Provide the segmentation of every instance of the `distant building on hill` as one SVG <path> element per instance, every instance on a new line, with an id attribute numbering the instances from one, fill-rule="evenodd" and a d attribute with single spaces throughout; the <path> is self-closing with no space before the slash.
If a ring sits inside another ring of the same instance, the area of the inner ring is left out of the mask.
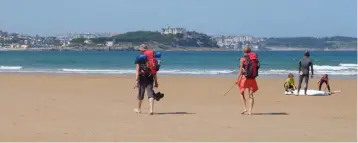
<path id="1" fill-rule="evenodd" d="M 88 39 L 83 42 L 86 44 L 92 44 L 92 40 L 91 40 Z"/>
<path id="2" fill-rule="evenodd" d="M 167 35 L 170 34 L 175 34 L 173 35 L 178 34 L 182 34 L 187 32 L 188 31 L 184 28 L 170 28 L 168 25 L 166 28 L 162 28 L 162 30 L 161 34 Z"/>
<path id="3" fill-rule="evenodd" d="M 235 49 L 240 48 L 245 45 L 247 44 L 252 45 L 259 45 L 263 40 L 262 38 L 250 36 L 218 36 L 213 38 L 217 43 L 218 46 L 224 48 L 233 48 Z M 259 46 L 255 46 L 254 48 L 259 48 Z"/>
<path id="4" fill-rule="evenodd" d="M 106 41 L 106 46 L 111 47 L 115 44 L 114 43 L 113 41 Z"/>

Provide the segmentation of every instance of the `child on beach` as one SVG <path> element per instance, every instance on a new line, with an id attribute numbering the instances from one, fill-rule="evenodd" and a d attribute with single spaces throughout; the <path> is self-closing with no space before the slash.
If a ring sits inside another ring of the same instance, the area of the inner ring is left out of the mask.
<path id="1" fill-rule="evenodd" d="M 286 92 L 290 92 L 293 93 L 293 90 L 297 89 L 296 85 L 295 84 L 294 76 L 291 72 L 288 76 L 288 79 L 287 77 L 285 84 L 284 82 L 284 87 Z"/>
<path id="2" fill-rule="evenodd" d="M 328 90 L 330 93 L 330 87 L 329 83 L 328 74 L 324 74 L 326 75 L 323 75 L 321 79 L 319 80 L 317 84 L 318 90 L 322 91 L 321 90 L 321 86 L 322 88 L 323 83 L 325 83 Z"/>

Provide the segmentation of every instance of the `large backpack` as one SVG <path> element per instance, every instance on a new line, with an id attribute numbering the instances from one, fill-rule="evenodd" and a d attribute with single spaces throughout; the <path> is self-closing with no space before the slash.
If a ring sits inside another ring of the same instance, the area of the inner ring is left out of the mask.
<path id="1" fill-rule="evenodd" d="M 138 56 L 137 55 L 136 61 L 139 61 L 139 74 L 142 76 L 150 76 L 150 69 L 151 68 L 147 67 L 147 56 L 143 54 Z"/>
<path id="2" fill-rule="evenodd" d="M 147 56 L 147 60 L 146 64 L 149 69 L 151 70 L 149 71 L 151 75 L 156 75 L 158 70 L 159 70 L 159 64 L 154 54 L 154 51 L 152 50 L 147 50 L 144 52 L 144 56 L 145 55 Z"/>
<path id="3" fill-rule="evenodd" d="M 245 77 L 249 79 L 253 79 L 257 77 L 258 75 L 258 70 L 260 67 L 259 61 L 256 53 L 252 52 L 251 52 L 244 56 L 244 57 L 246 60 L 244 64 L 243 63 L 244 73 L 242 73 L 246 76 Z"/>
<path id="4" fill-rule="evenodd" d="M 140 64 L 139 67 L 141 77 L 142 76 L 146 76 L 147 77 L 151 76 L 150 70 L 147 66 L 146 64 Z"/>

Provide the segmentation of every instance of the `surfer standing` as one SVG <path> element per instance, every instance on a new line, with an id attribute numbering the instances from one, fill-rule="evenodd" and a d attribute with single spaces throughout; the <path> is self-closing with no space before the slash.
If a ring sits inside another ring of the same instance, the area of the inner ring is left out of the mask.
<path id="1" fill-rule="evenodd" d="M 305 79 L 305 81 L 304 94 L 307 95 L 307 91 L 309 78 L 309 70 L 311 70 L 311 77 L 312 79 L 314 74 L 313 69 L 313 64 L 309 57 L 310 57 L 310 55 L 309 51 L 306 51 L 304 55 L 303 59 L 300 60 L 299 65 L 299 81 L 297 95 L 299 95 L 300 90 L 303 79 Z"/>

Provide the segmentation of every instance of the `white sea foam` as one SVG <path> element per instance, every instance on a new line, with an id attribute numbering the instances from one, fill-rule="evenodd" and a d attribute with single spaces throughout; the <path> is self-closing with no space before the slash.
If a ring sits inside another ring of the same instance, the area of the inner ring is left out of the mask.
<path id="1" fill-rule="evenodd" d="M 264 71 L 260 71 L 259 74 L 268 75 L 280 75 L 292 73 L 294 74 L 298 74 L 298 71 L 296 70 L 262 70 Z M 325 74 L 336 75 L 357 75 L 357 71 L 339 71 L 341 72 L 333 71 L 314 71 L 314 74 L 319 75 Z"/>
<path id="2" fill-rule="evenodd" d="M 20 66 L 0 66 L 0 70 L 19 70 L 23 68 Z"/>
<path id="3" fill-rule="evenodd" d="M 68 69 L 64 68 L 64 69 L 59 70 L 66 73 L 96 73 L 113 74 L 126 74 L 135 73 L 135 70 L 121 70 L 105 69 Z"/>
<path id="4" fill-rule="evenodd" d="M 323 65 L 314 65 L 313 67 L 315 75 L 316 74 L 322 74 L 341 75 L 357 75 L 357 64 L 346 63 L 342 63 L 337 66 Z M 276 69 L 271 69 L 269 70 L 264 70 L 259 73 L 262 74 L 283 74 L 294 73 L 292 74 L 298 73 L 298 70 L 294 70 Z"/>
<path id="5" fill-rule="evenodd" d="M 358 64 L 350 64 L 346 63 L 348 64 L 341 63 L 340 65 L 339 63 L 339 66 L 348 67 L 357 67 L 358 65 Z"/>
<path id="6" fill-rule="evenodd" d="M 168 70 L 162 69 L 164 70 L 161 70 L 157 73 L 170 74 L 192 74 L 196 75 L 201 74 L 211 74 L 209 75 L 216 74 L 226 74 L 234 72 L 233 70 L 198 70 L 194 69 L 174 70 Z M 68 73 L 95 73 L 114 74 L 134 74 L 135 72 L 135 70 L 122 70 L 104 69 L 61 69 L 61 71 Z"/>
<path id="7" fill-rule="evenodd" d="M 24 68 L 20 66 L 0 66 L 0 72 L 23 72 L 46 73 L 67 73 L 90 74 L 132 74 L 136 73 L 134 69 L 107 69 L 73 68 L 66 68 L 52 69 L 30 68 Z M 326 65 L 314 65 L 314 73 L 318 75 L 322 74 L 341 75 L 357 75 L 357 64 L 351 63 L 342 63 L 336 66 Z M 237 73 L 237 70 L 225 69 L 167 69 L 163 68 L 157 73 L 162 74 L 167 74 L 190 75 L 233 75 Z M 295 69 L 267 69 L 261 68 L 258 75 L 282 75 L 290 73 L 295 74 L 299 72 Z"/>
<path id="8" fill-rule="evenodd" d="M 314 65 L 313 67 L 314 69 L 319 71 L 320 70 L 331 70 L 335 71 L 350 70 L 357 70 L 357 64 L 340 64 L 337 66 L 321 65 Z"/>

